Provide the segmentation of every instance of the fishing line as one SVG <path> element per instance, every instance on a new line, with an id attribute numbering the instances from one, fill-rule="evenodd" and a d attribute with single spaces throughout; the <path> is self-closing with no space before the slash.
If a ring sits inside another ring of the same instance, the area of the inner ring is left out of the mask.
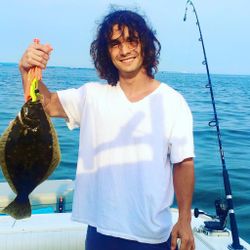
<path id="1" fill-rule="evenodd" d="M 225 160 L 224 151 L 222 145 L 221 135 L 220 130 L 218 117 L 216 107 L 211 79 L 208 65 L 206 53 L 203 38 L 199 21 L 197 13 L 194 5 L 191 0 L 187 0 L 186 5 L 184 17 L 182 21 L 186 21 L 187 17 L 188 5 L 192 7 L 196 19 L 196 23 L 198 27 L 200 36 L 199 41 L 201 42 L 203 53 L 204 59 L 202 63 L 206 68 L 208 82 L 206 86 L 210 91 L 211 98 L 214 116 L 213 120 L 208 123 L 209 126 L 216 128 L 217 137 L 219 149 L 220 156 L 221 160 L 223 177 L 225 194 L 226 197 L 230 221 L 230 225 L 232 234 L 232 244 L 227 247 L 232 250 L 241 249 L 245 248 L 239 243 L 239 239 L 238 230 L 235 214 L 233 205 L 233 201 L 230 182 Z M 216 229 L 212 227 L 214 227 L 215 223 L 211 225 L 211 229 Z M 226 220 L 227 213 L 223 215 Z M 218 206 L 215 210 L 217 211 Z M 216 206 L 216 201 L 215 204 Z M 205 224 L 207 227 L 206 223 Z"/>
<path id="2" fill-rule="evenodd" d="M 15 218 L 14 221 L 12 224 L 11 228 L 14 228 L 15 225 L 17 220 Z"/>

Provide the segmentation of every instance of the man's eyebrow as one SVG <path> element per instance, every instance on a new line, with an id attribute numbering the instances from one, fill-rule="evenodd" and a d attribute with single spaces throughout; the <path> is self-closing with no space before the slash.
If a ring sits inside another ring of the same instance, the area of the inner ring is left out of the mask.
<path id="1" fill-rule="evenodd" d="M 108 42 L 114 42 L 119 41 L 119 39 L 120 37 L 113 39 L 112 38 L 108 40 L 110 41 Z"/>
<path id="2" fill-rule="evenodd" d="M 119 44 L 120 42 L 119 38 L 115 39 L 110 39 L 108 42 L 110 45 Z"/>
<path id="3" fill-rule="evenodd" d="M 129 39 L 137 40 L 140 38 L 138 36 L 134 35 L 130 35 L 124 38 L 122 38 L 126 40 Z M 119 41 L 120 43 L 120 38 L 123 36 L 120 36 L 114 39 L 110 38 L 109 41 L 110 42 L 114 42 Z"/>

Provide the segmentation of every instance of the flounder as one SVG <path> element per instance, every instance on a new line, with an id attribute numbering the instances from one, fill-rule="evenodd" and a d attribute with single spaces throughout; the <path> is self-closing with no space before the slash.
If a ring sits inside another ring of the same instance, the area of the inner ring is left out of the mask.
<path id="1" fill-rule="evenodd" d="M 31 207 L 29 199 L 29 194 L 41 183 L 49 177 L 59 163 L 60 161 L 60 150 L 56 132 L 51 121 L 50 117 L 46 114 L 40 101 L 33 102 L 30 100 L 25 103 L 17 117 L 11 122 L 9 126 L 2 135 L 0 139 L 0 164 L 2 167 L 2 171 L 11 188 L 17 195 L 14 201 L 13 201 L 5 208 L 0 212 L 10 214 L 13 218 L 18 219 L 26 218 L 31 216 Z"/>

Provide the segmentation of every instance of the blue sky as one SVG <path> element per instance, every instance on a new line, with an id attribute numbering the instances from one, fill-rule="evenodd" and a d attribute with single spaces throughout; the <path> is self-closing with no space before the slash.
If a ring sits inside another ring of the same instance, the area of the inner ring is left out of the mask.
<path id="1" fill-rule="evenodd" d="M 204 68 L 201 64 L 203 57 L 200 45 L 198 32 L 193 13 L 189 7 L 187 22 L 183 22 L 183 18 L 186 1 L 182 0 L 115 0 L 111 1 L 105 0 L 79 1 L 73 0 L 69 1 L 63 0 L 38 0 L 34 1 L 28 0 L 9 0 L 0 2 L 0 62 L 18 62 L 23 52 L 34 37 L 38 37 L 44 43 L 50 43 L 54 49 L 49 65 L 54 66 L 87 67 L 93 67 L 89 53 L 89 46 L 95 35 L 96 24 L 108 11 L 110 4 L 118 5 L 138 10 L 142 14 L 146 15 L 151 25 L 157 32 L 157 36 L 161 43 L 162 49 L 159 70 L 186 72 L 204 72 Z M 201 25 L 211 73 L 240 74 L 250 74 L 250 0 L 245 0 L 193 0 L 194 4 L 198 13 Z"/>

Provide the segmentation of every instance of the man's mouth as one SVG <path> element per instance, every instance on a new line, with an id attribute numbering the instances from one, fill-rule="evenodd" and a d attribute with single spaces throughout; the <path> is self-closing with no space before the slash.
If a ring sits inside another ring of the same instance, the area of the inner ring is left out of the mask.
<path id="1" fill-rule="evenodd" d="M 129 63 L 133 61 L 136 57 L 130 57 L 126 58 L 120 59 L 120 62 L 125 63 Z"/>

